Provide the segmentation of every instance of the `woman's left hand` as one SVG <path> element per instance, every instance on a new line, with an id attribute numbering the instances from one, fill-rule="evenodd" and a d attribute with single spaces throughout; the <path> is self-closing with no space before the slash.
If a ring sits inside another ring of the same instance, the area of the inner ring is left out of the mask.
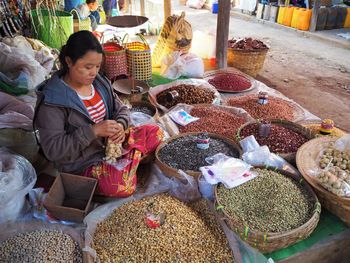
<path id="1" fill-rule="evenodd" d="M 114 143 L 118 144 L 119 143 L 123 143 L 125 139 L 125 133 L 124 128 L 122 124 L 118 123 L 118 125 L 119 129 L 116 131 L 115 135 L 114 135 L 108 138 L 110 139 L 112 143 Z"/>

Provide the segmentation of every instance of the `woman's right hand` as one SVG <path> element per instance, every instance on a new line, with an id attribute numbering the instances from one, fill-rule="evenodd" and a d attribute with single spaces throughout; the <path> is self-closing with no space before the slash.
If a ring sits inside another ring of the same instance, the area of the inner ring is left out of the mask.
<path id="1" fill-rule="evenodd" d="M 91 126 L 94 132 L 97 137 L 110 137 L 114 135 L 119 131 L 120 127 L 120 125 L 114 120 L 105 120 Z"/>

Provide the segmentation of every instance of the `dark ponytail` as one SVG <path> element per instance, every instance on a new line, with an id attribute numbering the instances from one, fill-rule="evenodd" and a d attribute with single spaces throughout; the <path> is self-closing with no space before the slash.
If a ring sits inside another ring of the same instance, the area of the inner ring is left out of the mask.
<path id="1" fill-rule="evenodd" d="M 66 44 L 62 47 L 60 52 L 59 59 L 61 66 L 61 70 L 63 75 L 69 72 L 68 65 L 66 61 L 66 57 L 70 58 L 73 64 L 75 64 L 77 60 L 81 58 L 89 51 L 95 51 L 98 53 L 103 54 L 103 49 L 101 45 L 95 36 L 89 31 L 82 30 L 84 31 L 79 31 L 71 35 L 68 40 Z"/>

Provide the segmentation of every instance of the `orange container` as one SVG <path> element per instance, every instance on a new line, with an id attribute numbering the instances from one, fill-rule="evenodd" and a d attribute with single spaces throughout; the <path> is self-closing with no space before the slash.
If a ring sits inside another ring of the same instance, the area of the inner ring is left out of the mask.
<path id="1" fill-rule="evenodd" d="M 291 27 L 296 28 L 297 28 L 298 20 L 299 22 L 299 18 L 301 11 L 305 8 L 301 8 L 295 7 L 297 8 L 294 8 L 293 14 L 292 16 Z"/>
<path id="2" fill-rule="evenodd" d="M 282 24 L 283 24 L 283 21 L 286 8 L 285 6 L 281 6 L 280 5 L 277 19 L 277 23 Z"/>
<path id="3" fill-rule="evenodd" d="M 344 25 L 344 28 L 350 28 L 350 8 L 347 8 L 347 14 Z"/>
<path id="4" fill-rule="evenodd" d="M 304 10 L 300 10 L 299 14 L 299 18 L 297 24 L 297 29 L 305 31 L 308 31 L 310 26 L 310 23 L 312 15 L 312 9 L 302 9 Z"/>
<path id="5" fill-rule="evenodd" d="M 283 19 L 283 25 L 287 26 L 291 26 L 291 23 L 293 14 L 295 7 L 289 6 L 287 6 L 285 11 Z"/>

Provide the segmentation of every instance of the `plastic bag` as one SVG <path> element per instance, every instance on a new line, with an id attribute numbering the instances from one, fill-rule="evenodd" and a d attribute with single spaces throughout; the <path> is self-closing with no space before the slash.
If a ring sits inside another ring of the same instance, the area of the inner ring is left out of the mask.
<path id="1" fill-rule="evenodd" d="M 346 135 L 342 137 L 337 140 L 336 141 L 334 144 L 334 148 L 339 151 L 350 151 L 350 134 Z"/>
<path id="2" fill-rule="evenodd" d="M 0 219 L 0 223 L 17 219 L 24 211 L 25 206 L 25 197 L 30 190 L 34 185 L 36 181 L 36 174 L 34 169 L 30 163 L 24 158 L 18 155 L 11 154 L 6 148 L 0 148 Z"/>
<path id="3" fill-rule="evenodd" d="M 155 122 L 152 116 L 149 115 L 142 112 L 131 112 L 130 117 L 130 122 L 132 126 L 141 126 L 147 124 L 154 124 Z"/>
<path id="4" fill-rule="evenodd" d="M 188 0 L 186 3 L 187 6 L 191 8 L 200 9 L 203 7 L 206 1 L 204 0 Z"/>
<path id="5" fill-rule="evenodd" d="M 196 30 L 193 34 L 192 44 L 190 52 L 195 54 L 199 57 L 203 59 L 206 59 L 215 58 L 216 54 L 216 40 L 215 33 L 210 33 Z"/>
<path id="6" fill-rule="evenodd" d="M 194 117 L 190 115 L 185 111 L 181 109 L 179 110 L 170 112 L 169 115 L 173 121 L 182 126 L 185 126 L 189 124 L 198 120 L 200 119 L 196 117 Z"/>

